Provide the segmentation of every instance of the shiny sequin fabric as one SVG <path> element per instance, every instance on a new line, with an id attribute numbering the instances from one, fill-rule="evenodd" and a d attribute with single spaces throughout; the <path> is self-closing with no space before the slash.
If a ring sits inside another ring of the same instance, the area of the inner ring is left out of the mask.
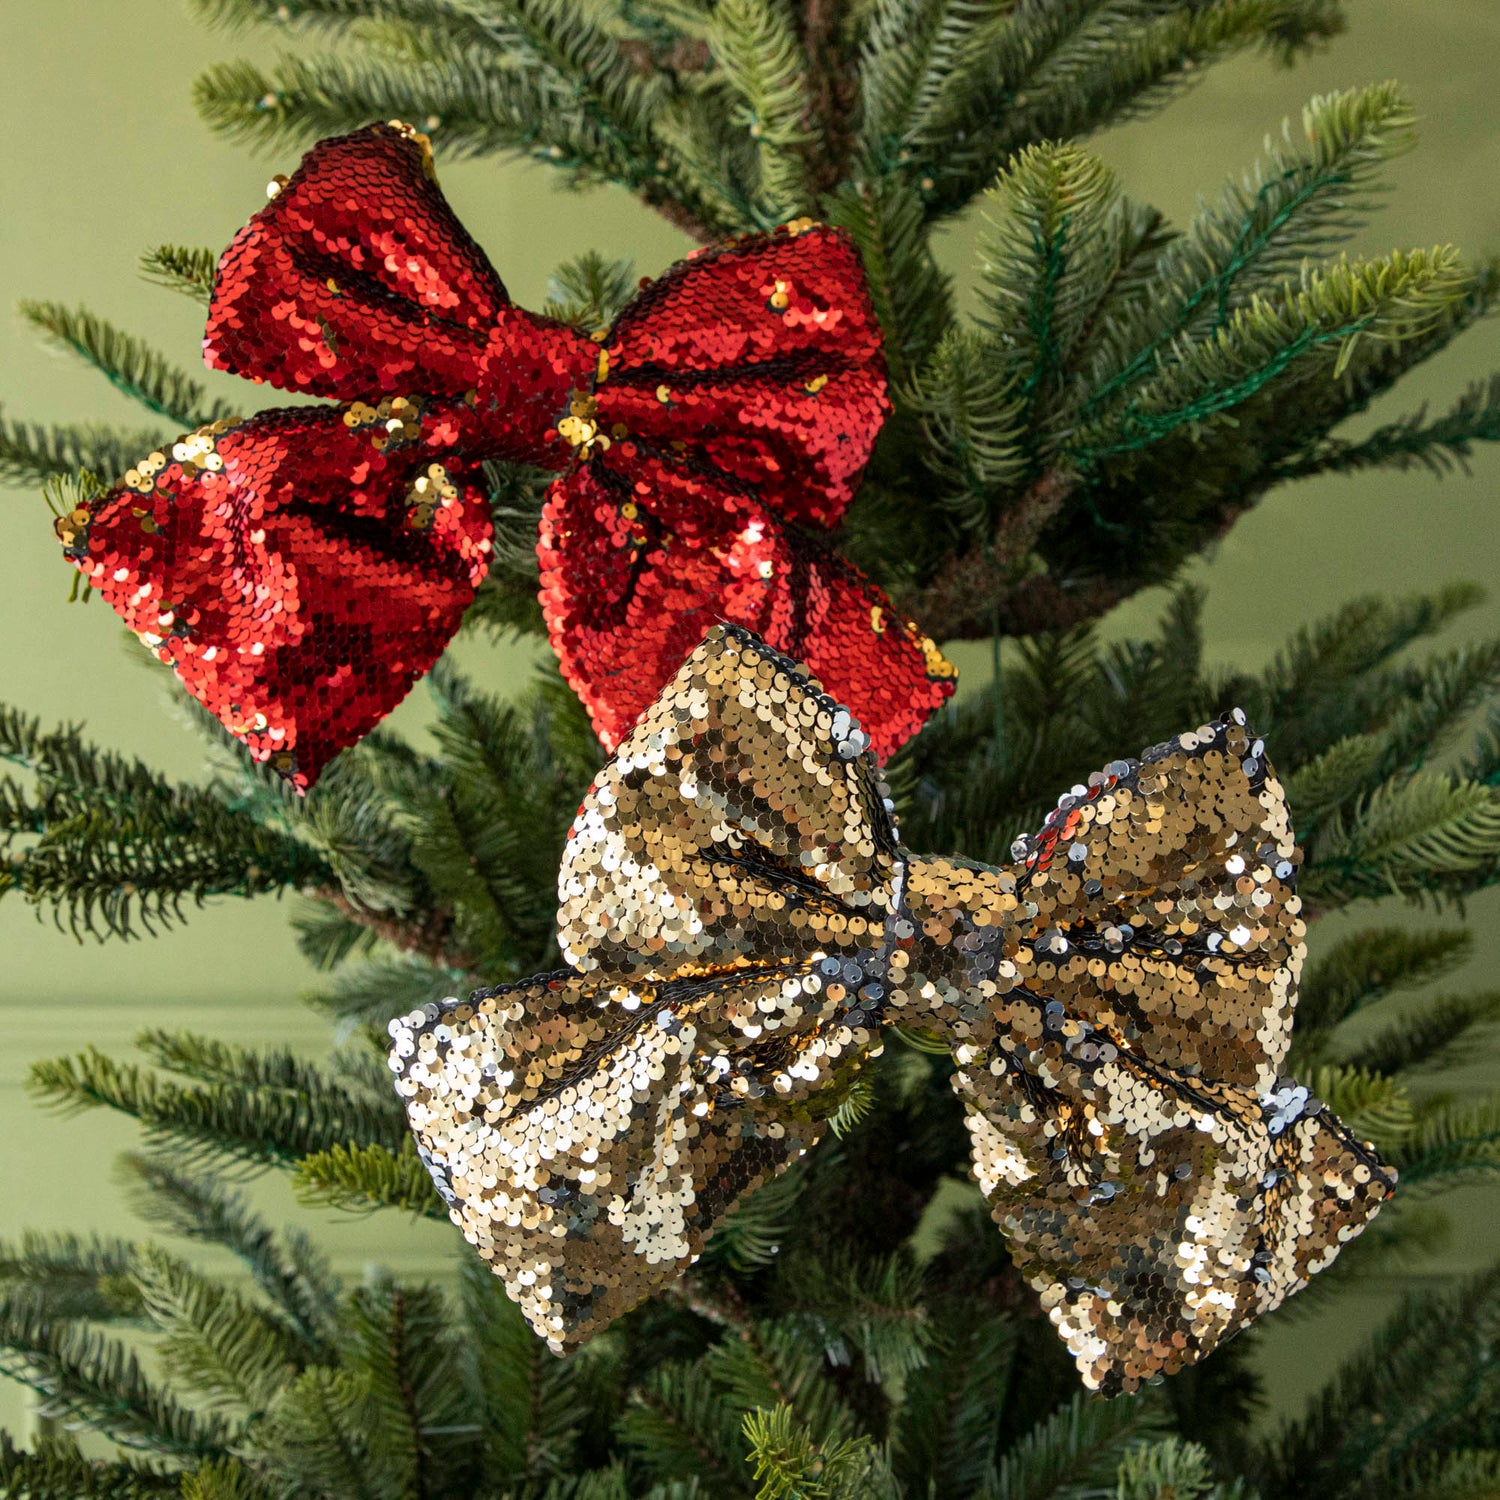
<path id="1" fill-rule="evenodd" d="M 391 1065 L 421 1152 L 458 1225 L 554 1350 L 572 1349 L 689 1266 L 732 1203 L 807 1150 L 887 1021 L 939 1035 L 951 1046 L 973 1142 L 974 1173 L 1016 1258 L 1091 1387 L 1124 1391 L 1193 1362 L 1325 1268 L 1390 1194 L 1396 1175 L 1301 1087 L 1281 1079 L 1303 949 L 1293 836 L 1279 782 L 1239 713 L 1112 764 L 1064 797 L 1040 834 L 1019 841 L 1003 870 L 914 855 L 901 846 L 866 733 L 804 668 L 738 628 L 719 627 L 695 650 L 594 782 L 572 828 L 559 878 L 559 937 L 571 969 L 416 1010 L 392 1023 Z"/>
<path id="2" fill-rule="evenodd" d="M 497 458 L 557 471 L 539 535 L 543 612 L 562 665 L 607 747 L 618 741 L 713 622 L 728 618 L 807 659 L 861 712 L 882 755 L 899 746 L 953 690 L 953 668 L 826 540 L 853 496 L 888 406 L 880 340 L 856 252 L 844 232 L 805 221 L 696 254 L 641 290 L 609 330 L 593 335 L 517 308 L 438 190 L 426 137 L 393 123 L 318 144 L 230 245 L 219 265 L 204 342 L 209 366 L 343 404 L 283 409 L 197 431 L 146 457 L 103 498 L 60 519 L 65 553 L 145 642 L 252 752 L 305 789 L 331 757 L 386 715 L 446 646 L 486 571 L 493 542 L 479 466 Z"/>

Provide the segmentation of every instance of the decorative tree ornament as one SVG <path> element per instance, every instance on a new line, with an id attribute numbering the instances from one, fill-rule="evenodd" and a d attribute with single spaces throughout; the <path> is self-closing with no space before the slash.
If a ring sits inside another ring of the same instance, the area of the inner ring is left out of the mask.
<path id="1" fill-rule="evenodd" d="M 843 231 L 805 221 L 697 253 L 642 289 L 608 331 L 591 337 L 573 326 L 519 310 L 437 189 L 426 137 L 393 123 L 320 143 L 235 239 L 220 262 L 204 341 L 208 365 L 344 405 L 283 409 L 201 429 L 141 461 L 105 496 L 58 523 L 67 553 L 98 591 L 229 730 L 301 788 L 391 710 L 449 642 L 490 561 L 491 527 L 479 466 L 492 458 L 563 471 L 549 491 L 539 539 L 543 607 L 554 648 L 606 746 L 613 746 L 712 622 L 739 621 L 809 660 L 862 714 L 882 755 L 898 747 L 953 690 L 953 668 L 823 537 L 849 505 L 888 406 L 880 336 L 855 249 Z"/>
<path id="2" fill-rule="evenodd" d="M 1390 1194 L 1396 1175 L 1300 1086 L 1280 1079 L 1304 950 L 1294 840 L 1279 782 L 1240 713 L 1113 764 L 1068 795 L 1004 870 L 915 855 L 903 848 L 864 732 L 803 668 L 737 628 L 714 629 L 597 776 L 572 828 L 559 878 L 561 948 L 573 969 L 416 1010 L 392 1023 L 392 1068 L 422 1155 L 459 1226 L 555 1351 L 574 1348 L 689 1266 L 733 1203 L 814 1145 L 845 1080 L 891 1021 L 937 1034 L 951 1046 L 972 1138 L 974 1171 L 1013 1253 L 1091 1387 L 1122 1391 L 1193 1362 L 1325 1268 Z"/>

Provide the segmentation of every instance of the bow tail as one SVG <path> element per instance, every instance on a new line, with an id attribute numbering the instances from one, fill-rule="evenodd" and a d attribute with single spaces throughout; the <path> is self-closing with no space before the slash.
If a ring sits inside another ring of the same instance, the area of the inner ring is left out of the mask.
<path id="1" fill-rule="evenodd" d="M 784 1170 L 821 1136 L 823 1113 L 813 1099 L 836 1072 L 857 1066 L 872 1033 L 843 1024 L 809 966 L 783 965 L 710 978 L 633 986 L 598 984 L 567 971 L 418 1010 L 392 1023 L 392 1064 L 419 1149 L 456 1223 L 519 1304 L 535 1332 L 559 1353 L 576 1347 L 682 1274 L 739 1198 Z"/>
<path id="2" fill-rule="evenodd" d="M 953 691 L 955 672 L 931 642 L 901 618 L 887 597 L 846 561 L 779 521 L 758 498 L 676 464 L 641 455 L 632 481 L 591 463 L 552 484 L 537 541 L 543 610 L 564 675 L 586 705 L 605 746 L 615 746 L 712 627 L 724 621 L 748 628 L 833 683 L 882 758 L 902 744 Z M 619 642 L 629 636 L 628 672 Z"/>
<path id="3" fill-rule="evenodd" d="M 1364 1227 L 1391 1189 L 1395 1176 L 1330 1113 L 1290 1088 L 1280 1100 L 1162 1070 L 1120 1047 L 1109 1060 L 1049 1066 L 1024 1049 L 1005 1047 L 959 1069 L 953 1085 L 967 1105 L 975 1173 L 1021 1273 L 1035 1290 L 1090 1388 L 1125 1392 L 1199 1360 L 1235 1331 L 1297 1291 Z M 1089 1035 L 1074 1017 L 1054 1017 L 1054 1030 Z"/>

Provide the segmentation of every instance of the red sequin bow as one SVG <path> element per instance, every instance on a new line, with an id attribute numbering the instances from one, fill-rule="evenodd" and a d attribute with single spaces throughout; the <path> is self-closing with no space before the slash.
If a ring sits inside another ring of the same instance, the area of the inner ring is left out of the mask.
<path id="1" fill-rule="evenodd" d="M 107 496 L 58 523 L 66 549 L 96 589 L 229 730 L 301 788 L 392 709 L 450 641 L 488 566 L 493 541 L 480 464 L 498 458 L 563 471 L 548 492 L 538 543 L 544 616 L 564 673 L 612 748 L 715 619 L 738 621 L 805 659 L 861 714 L 881 755 L 896 749 L 953 690 L 953 668 L 823 537 L 849 505 L 888 406 L 879 332 L 853 246 L 843 232 L 806 221 L 695 254 L 643 288 L 604 334 L 519 310 L 437 189 L 427 139 L 393 123 L 318 144 L 230 245 L 219 265 L 204 342 L 209 366 L 345 404 L 281 409 L 200 429 L 139 463 Z"/>
<path id="2" fill-rule="evenodd" d="M 1002 869 L 906 850 L 863 732 L 805 670 L 739 629 L 719 627 L 697 648 L 596 778 L 573 824 L 559 876 L 558 944 L 571 969 L 413 1010 L 391 1022 L 393 1072 L 421 1153 L 457 1224 L 555 1350 L 575 1348 L 689 1267 L 735 1203 L 812 1147 L 886 1022 L 919 1029 L 949 1046 L 972 1140 L 974 1172 L 1015 1259 L 1092 1387 L 1125 1391 L 1191 1364 L 1323 1270 L 1391 1194 L 1396 1174 L 1302 1086 L 1282 1077 L 1305 944 L 1295 880 L 1299 857 L 1280 783 L 1239 712 L 1108 766 L 1071 791 Z"/>

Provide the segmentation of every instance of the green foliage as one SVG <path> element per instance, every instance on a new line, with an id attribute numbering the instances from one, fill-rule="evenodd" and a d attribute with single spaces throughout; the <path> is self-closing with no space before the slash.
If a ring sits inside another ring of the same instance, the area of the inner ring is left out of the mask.
<path id="1" fill-rule="evenodd" d="M 136 1065 L 120 1063 L 91 1048 L 73 1057 L 35 1063 L 30 1070 L 30 1086 L 43 1099 L 66 1110 L 107 1106 L 136 1118 L 146 1129 L 148 1142 L 175 1157 L 229 1169 L 236 1164 L 254 1170 L 277 1164 L 291 1165 L 319 1150 L 327 1142 L 374 1142 L 398 1150 L 407 1139 L 403 1118 L 394 1098 L 378 1106 L 311 1067 L 298 1067 L 296 1086 L 270 1087 L 223 1075 L 194 1088 L 163 1078 Z"/>
<path id="2" fill-rule="evenodd" d="M 138 1289 L 132 1281 L 133 1247 L 118 1239 L 85 1238 L 66 1233 L 48 1235 L 25 1230 L 18 1243 L 0 1245 L 0 1294 L 17 1287 L 27 1287 L 53 1318 L 83 1318 L 98 1322 L 137 1319 L 142 1311 Z"/>
<path id="3" fill-rule="evenodd" d="M 171 365 L 161 354 L 84 308 L 70 309 L 58 303 L 23 301 L 18 308 L 24 320 L 50 344 L 98 371 L 116 388 L 148 410 L 171 421 L 176 428 L 187 429 L 233 416 L 232 410 L 222 402 L 209 400 L 202 385 Z"/>
<path id="4" fill-rule="evenodd" d="M 178 1463 L 210 1454 L 226 1440 L 229 1431 L 216 1417 L 194 1414 L 145 1376 L 135 1355 L 118 1342 L 68 1321 L 55 1321 L 38 1297 L 13 1292 L 0 1299 L 0 1371 L 30 1387 L 37 1397 L 40 1415 L 88 1425 L 123 1447 L 147 1451 Z"/>
<path id="5" fill-rule="evenodd" d="M 152 247 L 141 256 L 140 267 L 143 276 L 161 286 L 178 292 L 206 305 L 212 293 L 219 256 L 217 252 L 203 247 L 186 247 L 165 244 Z"/>
<path id="6" fill-rule="evenodd" d="M 122 1160 L 134 1203 L 144 1219 L 166 1232 L 226 1249 L 241 1262 L 273 1311 L 311 1357 L 323 1354 L 335 1337 L 337 1290 L 324 1256 L 303 1231 L 293 1228 L 275 1232 L 245 1206 L 244 1200 L 210 1177 L 190 1172 L 157 1155 L 129 1154 Z"/>
<path id="7" fill-rule="evenodd" d="M 53 477 L 87 472 L 112 478 L 123 474 L 145 455 L 169 438 L 161 430 L 148 429 L 129 431 L 93 423 L 51 425 L 9 421 L 0 416 L 0 483 L 21 487 L 40 486 Z"/>
<path id="8" fill-rule="evenodd" d="M 162 1251 L 145 1250 L 136 1257 L 134 1275 L 146 1314 L 163 1336 L 155 1347 L 168 1378 L 194 1389 L 204 1407 L 243 1416 L 263 1412 L 301 1363 L 299 1349 L 284 1328 L 257 1307 Z"/>
<path id="9" fill-rule="evenodd" d="M 760 1482 L 756 1500 L 860 1500 L 864 1497 L 893 1497 L 898 1494 L 884 1457 L 868 1437 L 846 1440 L 830 1447 L 819 1447 L 806 1427 L 796 1422 L 792 1408 L 783 1405 L 764 1411 L 758 1410 L 745 1417 L 744 1430 L 750 1447 L 755 1479 Z"/>
<path id="10" fill-rule="evenodd" d="M 1307 971 L 1299 987 L 1298 1022 L 1298 1047 L 1301 1057 L 1321 1051 L 1323 1038 L 1338 1023 L 1393 993 L 1426 984 L 1466 960 L 1472 951 L 1472 937 L 1464 929 L 1429 929 L 1410 932 L 1398 929 L 1362 929 L 1348 935 L 1326 950 Z"/>
<path id="11" fill-rule="evenodd" d="M 1410 415 L 1378 427 L 1364 439 L 1352 440 L 1331 437 L 1300 459 L 1284 467 L 1288 478 L 1317 473 L 1350 473 L 1375 466 L 1403 471 L 1420 468 L 1434 475 L 1444 475 L 1459 467 L 1466 472 L 1476 443 L 1500 440 L 1500 377 L 1493 376 L 1470 385 L 1443 415 L 1428 422 L 1425 406 Z"/>
<path id="12" fill-rule="evenodd" d="M 1406 1193 L 1423 1195 L 1476 1181 L 1492 1180 L 1500 1169 L 1500 1102 L 1492 1097 L 1477 1103 L 1459 1103 L 1438 1098 L 1421 1115 L 1399 1159 Z"/>
<path id="13" fill-rule="evenodd" d="M 590 735 L 558 710 L 559 700 L 544 693 L 512 706 L 478 692 L 455 672 L 441 667 L 430 678 L 438 696 L 439 719 L 435 729 L 449 774 L 442 785 L 414 787 L 404 802 L 420 826 L 411 854 L 439 900 L 455 912 L 455 941 L 470 958 L 466 967 L 498 979 L 534 972 L 552 965 L 555 873 L 564 838 L 597 764 L 597 749 Z"/>
<path id="14" fill-rule="evenodd" d="M 610 261 L 599 253 L 590 251 L 556 269 L 549 281 L 548 299 L 543 312 L 591 332 L 607 328 L 635 292 L 637 284 L 632 262 L 624 260 Z"/>
<path id="15" fill-rule="evenodd" d="M 441 1203 L 433 1193 L 431 1177 L 408 1139 L 397 1150 L 380 1144 L 338 1144 L 305 1155 L 298 1161 L 292 1182 L 302 1202 L 351 1209 L 394 1207 L 435 1217 L 445 1217 Z"/>
<path id="16" fill-rule="evenodd" d="M 0 1491 L 14 1500 L 153 1500 L 158 1497 L 183 1495 L 184 1491 L 176 1475 L 156 1473 L 128 1462 L 102 1462 L 85 1458 L 71 1436 L 44 1438 L 30 1452 L 18 1449 L 7 1435 L 0 1432 Z"/>
<path id="17" fill-rule="evenodd" d="M 186 901 L 201 906 L 211 895 L 252 895 L 323 882 L 332 872 L 314 853 L 283 833 L 258 825 L 254 818 L 206 789 L 174 784 L 142 763 L 87 744 L 76 727 L 45 731 L 36 719 L 0 705 L 0 760 L 26 773 L 27 781 L 0 778 L 0 849 L 10 855 L 10 871 L 0 882 L 0 893 L 12 888 L 33 906 L 51 910 L 58 925 L 76 935 L 131 937 L 181 921 Z"/>
<path id="18" fill-rule="evenodd" d="M 1500 1276 L 1492 1269 L 1449 1291 L 1410 1298 L 1364 1350 L 1352 1357 L 1299 1421 L 1288 1424 L 1259 1457 L 1256 1476 L 1264 1493 L 1296 1500 L 1401 1492 L 1405 1478 L 1419 1481 L 1423 1469 L 1432 1477 L 1435 1461 L 1457 1457 L 1466 1448 L 1486 1446 L 1486 1435 L 1493 1436 L 1496 1371 L 1490 1356 L 1500 1304 Z"/>
<path id="19" fill-rule="evenodd" d="M 1102 1403 L 1078 1394 L 1022 1438 L 988 1478 L 980 1492 L 984 1500 L 1045 1500 L 1095 1491 L 1115 1478 L 1135 1443 L 1160 1431 L 1163 1417 L 1150 1401 L 1138 1398 Z"/>
<path id="20" fill-rule="evenodd" d="M 811 206 L 803 149 L 808 143 L 807 120 L 809 108 L 806 61 L 793 27 L 790 7 L 781 0 L 722 0 L 715 8 L 708 38 L 726 88 L 737 100 L 732 116 L 753 141 L 756 166 L 752 197 L 758 227 L 768 228 L 792 218 Z"/>

